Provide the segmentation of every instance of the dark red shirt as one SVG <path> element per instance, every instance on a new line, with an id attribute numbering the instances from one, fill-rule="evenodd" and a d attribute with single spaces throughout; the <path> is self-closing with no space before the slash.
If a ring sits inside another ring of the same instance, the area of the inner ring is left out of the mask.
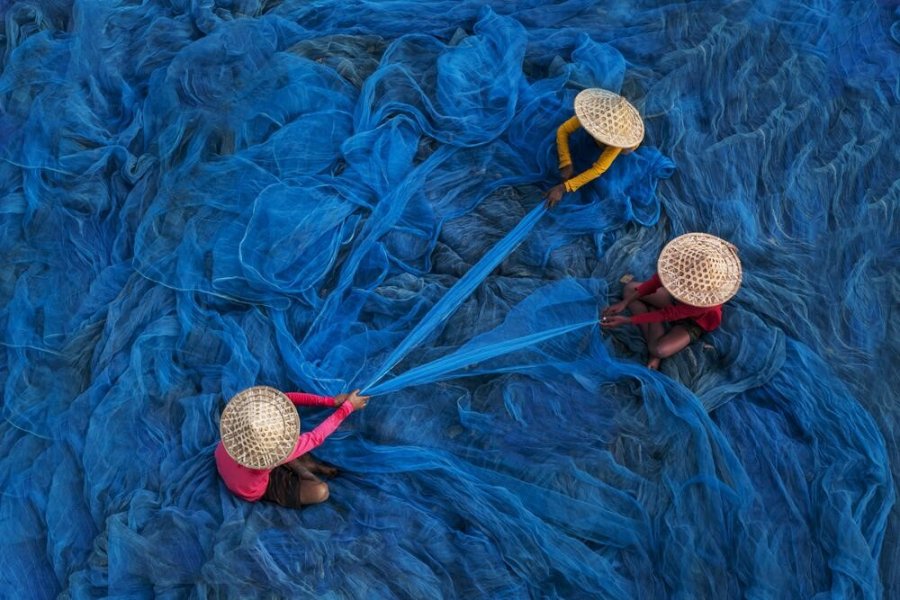
<path id="1" fill-rule="evenodd" d="M 687 318 L 694 320 L 705 331 L 713 331 L 721 324 L 722 316 L 722 305 L 707 307 L 700 307 L 679 303 L 669 307 L 632 316 L 630 321 L 635 324 L 674 321 Z M 656 291 L 663 286 L 657 273 L 637 287 L 638 297 L 643 297 Z"/>

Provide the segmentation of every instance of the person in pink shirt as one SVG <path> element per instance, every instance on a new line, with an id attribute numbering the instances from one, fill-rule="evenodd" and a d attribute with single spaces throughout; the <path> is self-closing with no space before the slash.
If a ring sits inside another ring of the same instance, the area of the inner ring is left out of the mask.
<path id="1" fill-rule="evenodd" d="M 217 469 L 227 488 L 238 497 L 251 502 L 262 500 L 293 508 L 324 502 L 329 496 L 328 485 L 317 477 L 316 473 L 328 476 L 336 475 L 336 469 L 317 461 L 308 453 L 323 443 L 352 411 L 365 408 L 369 397 L 359 395 L 359 390 L 333 397 L 294 392 L 284 393 L 268 386 L 256 386 L 240 392 L 229 401 L 222 413 L 220 423 L 221 440 L 214 453 Z M 316 428 L 306 433 L 300 434 L 300 419 L 295 406 L 327 406 L 338 408 Z"/>
<path id="2" fill-rule="evenodd" d="M 731 244 L 715 236 L 703 233 L 688 233 L 672 240 L 662 250 L 657 265 L 657 273 L 645 282 L 628 282 L 621 301 L 602 310 L 601 327 L 614 328 L 626 324 L 634 324 L 639 326 L 647 343 L 649 355 L 648 368 L 658 369 L 662 359 L 672 356 L 707 332 L 715 330 L 722 322 L 722 304 L 735 295 L 742 281 L 742 269 L 736 248 Z M 619 315 L 627 309 L 632 316 Z M 667 332 L 663 323 L 671 325 Z"/>

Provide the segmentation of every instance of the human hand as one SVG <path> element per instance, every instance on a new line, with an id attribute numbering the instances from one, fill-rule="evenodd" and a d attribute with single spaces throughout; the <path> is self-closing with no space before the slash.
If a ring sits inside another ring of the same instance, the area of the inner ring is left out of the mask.
<path id="1" fill-rule="evenodd" d="M 604 316 L 600 321 L 601 327 L 606 328 L 615 328 L 627 324 L 631 323 L 630 317 L 620 316 Z"/>
<path id="2" fill-rule="evenodd" d="M 333 397 L 334 402 L 334 406 L 337 407 L 341 405 L 350 398 L 350 393 L 343 393 L 337 395 Z"/>
<path id="3" fill-rule="evenodd" d="M 571 179 L 574 173 L 573 165 L 569 165 L 559 170 L 561 177 L 564 181 Z"/>
<path id="4" fill-rule="evenodd" d="M 620 313 L 626 308 L 626 304 L 624 301 L 620 301 L 603 309 L 601 313 L 603 317 L 609 317 Z"/>
<path id="5" fill-rule="evenodd" d="M 347 399 L 353 406 L 356 411 L 365 407 L 369 400 L 370 396 L 363 396 L 359 395 L 359 389 L 352 392 Z"/>
<path id="6" fill-rule="evenodd" d="M 544 198 L 546 198 L 546 202 L 547 208 L 552 208 L 561 200 L 566 191 L 564 184 L 560 184 L 555 186 L 549 190 L 544 194 Z"/>

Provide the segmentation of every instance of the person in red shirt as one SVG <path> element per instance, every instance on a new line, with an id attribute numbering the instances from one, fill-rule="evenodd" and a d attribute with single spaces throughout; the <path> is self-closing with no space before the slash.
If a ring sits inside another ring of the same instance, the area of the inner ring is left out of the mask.
<path id="1" fill-rule="evenodd" d="M 659 257 L 656 274 L 644 282 L 631 282 L 626 285 L 621 301 L 602 310 L 601 327 L 614 328 L 626 324 L 634 324 L 639 326 L 647 343 L 649 355 L 648 368 L 658 369 L 662 359 L 672 356 L 707 332 L 715 330 L 722 322 L 722 305 L 736 293 L 740 286 L 742 278 L 741 264 L 734 246 L 718 237 L 703 233 L 689 233 L 674 239 L 665 246 Z M 619 315 L 627 309 L 632 316 Z M 663 323 L 669 323 L 669 331 L 665 330 Z"/>
<path id="2" fill-rule="evenodd" d="M 214 453 L 217 469 L 227 488 L 238 497 L 251 502 L 262 500 L 293 508 L 324 502 L 329 496 L 328 485 L 315 474 L 330 476 L 336 475 L 336 469 L 315 460 L 309 452 L 323 443 L 352 411 L 365 408 L 369 397 L 359 395 L 359 390 L 333 397 L 319 396 L 313 394 L 290 392 L 286 394 L 268 386 L 256 386 L 240 392 L 229 401 L 222 413 L 220 423 L 221 440 Z M 300 420 L 295 406 L 329 406 L 338 408 L 317 427 L 310 432 L 300 434 Z"/>

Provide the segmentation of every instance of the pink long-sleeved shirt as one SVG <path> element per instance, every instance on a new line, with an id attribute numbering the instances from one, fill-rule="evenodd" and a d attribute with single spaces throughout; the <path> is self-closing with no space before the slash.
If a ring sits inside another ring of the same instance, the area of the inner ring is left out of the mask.
<path id="1" fill-rule="evenodd" d="M 264 495 L 269 482 L 270 469 L 252 469 L 239 464 L 227 453 L 221 440 L 215 451 L 215 458 L 218 471 L 228 489 L 237 496 L 248 501 L 257 501 Z M 333 433 L 341 423 L 355 409 L 350 402 L 346 401 L 317 427 L 310 432 L 301 434 L 294 449 L 283 463 L 291 461 L 321 445 L 327 437 Z M 305 393 L 289 392 L 287 396 L 296 406 L 335 406 L 334 398 Z"/>

